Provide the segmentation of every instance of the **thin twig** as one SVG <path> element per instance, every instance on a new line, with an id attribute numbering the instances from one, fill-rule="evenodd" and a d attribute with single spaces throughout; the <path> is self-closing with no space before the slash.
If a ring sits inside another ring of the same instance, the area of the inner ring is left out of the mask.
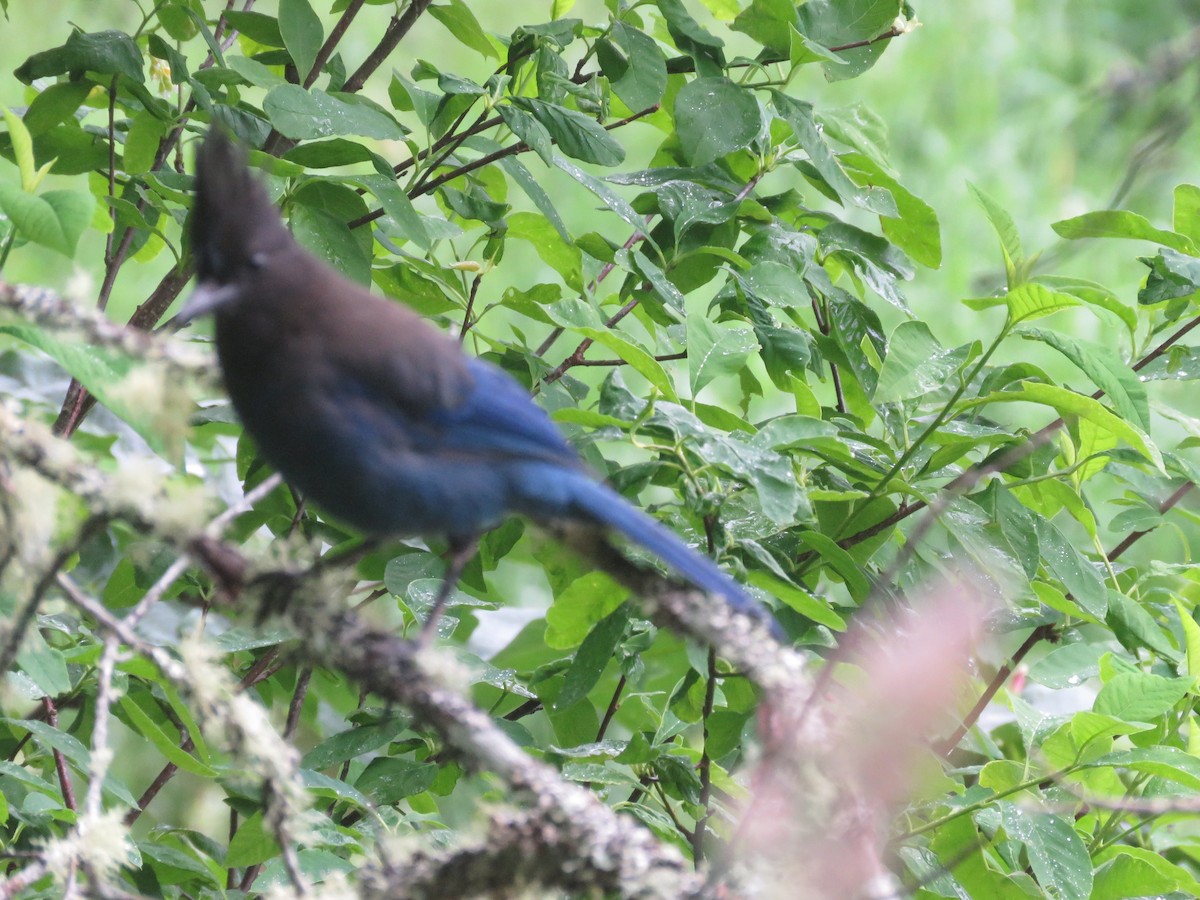
<path id="1" fill-rule="evenodd" d="M 410 0 L 408 7 L 401 14 L 394 16 L 379 43 L 359 67 L 346 81 L 342 88 L 343 92 L 354 93 L 361 89 L 369 77 L 387 58 L 431 3 L 431 0 Z"/>
<path id="2" fill-rule="evenodd" d="M 365 0 L 350 0 L 346 8 L 331 30 L 329 35 L 317 53 L 311 69 L 303 81 L 303 86 L 306 90 L 314 83 L 353 20 L 363 6 Z"/>
<path id="3" fill-rule="evenodd" d="M 70 775 L 63 754 L 56 748 L 52 748 L 52 755 L 64 802 L 64 806 L 74 812 L 79 812 Z M 53 728 L 57 730 L 59 726 L 57 711 L 52 699 L 44 696 L 41 701 L 47 723 Z"/>

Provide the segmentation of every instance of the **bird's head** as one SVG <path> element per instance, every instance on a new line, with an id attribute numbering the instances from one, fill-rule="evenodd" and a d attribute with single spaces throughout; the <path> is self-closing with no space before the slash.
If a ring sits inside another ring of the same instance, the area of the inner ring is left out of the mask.
<path id="1" fill-rule="evenodd" d="M 190 221 L 190 240 L 197 267 L 197 287 L 179 314 L 184 321 L 211 313 L 229 310 L 254 293 L 253 285 L 276 256 L 292 247 L 293 242 L 265 188 L 248 170 L 243 150 L 215 126 L 209 133 L 196 156 L 197 190 Z"/>

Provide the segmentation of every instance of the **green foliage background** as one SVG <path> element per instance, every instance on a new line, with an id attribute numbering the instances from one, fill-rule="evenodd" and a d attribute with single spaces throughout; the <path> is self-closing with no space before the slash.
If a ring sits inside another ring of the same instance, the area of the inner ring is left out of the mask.
<path id="1" fill-rule="evenodd" d="M 531 385 L 599 472 L 715 555 L 773 606 L 790 639 L 820 666 L 861 605 L 920 594 L 943 571 L 974 565 L 1008 603 L 977 663 L 977 682 L 929 736 L 944 773 L 897 818 L 890 846 L 895 877 L 915 896 L 1195 897 L 1200 849 L 1193 807 L 1200 781 L 1194 515 L 1187 509 L 1200 423 L 1192 398 L 1200 357 L 1185 344 L 1200 276 L 1200 161 L 1195 139 L 1198 2 L 944 4 L 909 11 L 923 26 L 861 49 L 827 50 L 883 36 L 902 8 L 874 0 L 558 4 L 559 24 L 545 5 L 439 3 L 421 17 L 356 100 L 318 95 L 295 84 L 346 3 L 258 3 L 221 65 L 199 70 L 208 48 L 191 12 L 213 19 L 222 3 L 10 3 L 0 31 L 18 73 L 0 78 L 7 128 L 0 140 L 5 281 L 53 286 L 94 307 L 110 262 L 110 319 L 127 322 L 158 286 L 183 287 L 191 144 L 213 118 L 271 152 L 254 154 L 300 241 L 345 271 L 456 330 L 468 322 L 467 344 Z M 62 780 L 88 781 L 102 628 L 36 577 L 61 570 L 119 614 L 138 603 L 178 554 L 178 539 L 268 475 L 213 388 L 19 315 L 0 319 L 0 388 L 27 420 L 58 423 L 91 465 L 151 499 L 146 524 L 115 513 L 81 538 L 99 508 L 7 480 L 0 599 L 16 621 L 31 599 L 42 605 L 15 658 L 0 736 L 3 849 L 32 853 L 80 820 Z M 722 662 L 645 620 L 618 586 L 515 521 L 490 534 L 464 581 L 445 637 L 471 672 L 471 694 L 519 743 L 698 863 L 730 832 L 756 733 L 757 689 Z M 468 833 L 480 802 L 503 802 L 495 783 L 448 753 L 443 736 L 332 671 L 309 671 L 288 653 L 290 633 L 227 610 L 212 620 L 222 660 L 299 749 L 326 826 L 299 849 L 302 871 L 317 882 L 376 858 L 380 834 Z M 182 769 L 131 827 L 137 851 L 112 881 L 162 896 L 226 896 L 285 879 L 262 793 L 235 752 L 208 744 L 169 679 L 137 657 L 118 663 L 109 808 L 125 811 L 168 761 Z M 225 537 L 263 565 L 303 565 L 352 539 L 279 487 L 237 518 Z M 411 631 L 436 588 L 441 559 L 418 541 L 376 551 L 356 568 L 366 617 Z M 141 633 L 170 646 L 218 589 L 196 566 L 171 580 Z M 395 8 L 368 2 L 315 87 L 339 84 L 373 48 Z M 61 365 L 102 402 L 90 417 L 65 403 Z M 182 146 L 153 171 L 154 156 L 192 98 Z M 391 178 L 387 172 L 445 135 L 464 135 Z M 68 22 L 109 37 L 89 51 L 68 42 Z M 1019 666 L 1031 687 L 1005 689 L 1000 665 Z M 109 171 L 108 89 L 115 83 L 113 175 Z M 998 693 L 986 717 L 970 707 L 989 686 Z M 168 72 L 144 57 L 180 53 Z M 60 891 L 45 875 L 28 895 Z M 0 450 L 9 473 L 29 464 Z M 495 78 L 515 44 L 510 79 Z M 473 121 L 502 118 L 468 137 Z"/>

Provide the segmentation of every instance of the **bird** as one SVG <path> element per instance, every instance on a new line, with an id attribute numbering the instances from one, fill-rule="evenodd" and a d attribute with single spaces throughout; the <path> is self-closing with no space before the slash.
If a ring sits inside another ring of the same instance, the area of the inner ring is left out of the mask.
<path id="1" fill-rule="evenodd" d="M 450 549 L 443 585 L 426 626 L 438 616 L 482 534 L 514 513 L 552 527 L 561 521 L 606 534 L 613 531 L 657 557 L 679 577 L 780 634 L 774 617 L 717 564 L 594 476 L 559 429 L 521 384 L 497 366 L 464 352 L 459 342 L 401 303 L 377 295 L 346 278 L 295 242 L 264 186 L 250 170 L 243 147 L 214 126 L 196 151 L 196 192 L 187 228 L 198 284 L 176 318 L 182 322 L 213 316 L 216 354 L 231 403 L 262 456 L 310 501 L 333 518 L 373 538 L 414 535 L 445 537 Z"/>

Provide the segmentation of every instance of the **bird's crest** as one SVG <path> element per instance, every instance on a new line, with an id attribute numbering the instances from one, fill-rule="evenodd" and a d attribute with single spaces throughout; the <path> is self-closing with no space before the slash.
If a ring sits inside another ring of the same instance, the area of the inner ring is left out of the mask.
<path id="1" fill-rule="evenodd" d="M 246 269 L 254 266 L 256 256 L 289 245 L 291 238 L 264 186 L 248 169 L 244 151 L 218 128 L 213 127 L 196 155 L 197 188 L 191 219 L 190 236 L 200 281 L 223 283 L 230 281 Z"/>

